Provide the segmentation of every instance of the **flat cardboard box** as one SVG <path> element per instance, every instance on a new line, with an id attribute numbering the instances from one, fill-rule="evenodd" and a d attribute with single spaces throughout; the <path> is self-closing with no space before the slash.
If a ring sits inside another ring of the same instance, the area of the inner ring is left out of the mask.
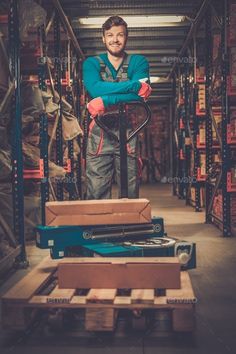
<path id="1" fill-rule="evenodd" d="M 64 201 L 46 202 L 46 226 L 84 225 L 101 225 L 122 224 L 145 223 L 151 223 L 151 209 L 149 200 L 145 199 L 129 199 L 126 198 L 122 199 L 97 200 L 75 201 Z"/>
<path id="2" fill-rule="evenodd" d="M 109 257 L 99 258 L 64 258 L 58 265 L 58 284 L 59 288 L 74 289 L 102 289 L 100 288 L 109 289 L 125 288 L 140 289 L 153 289 L 157 288 L 174 289 L 180 289 L 180 266 L 179 259 L 175 257 L 120 257 L 113 258 Z"/>

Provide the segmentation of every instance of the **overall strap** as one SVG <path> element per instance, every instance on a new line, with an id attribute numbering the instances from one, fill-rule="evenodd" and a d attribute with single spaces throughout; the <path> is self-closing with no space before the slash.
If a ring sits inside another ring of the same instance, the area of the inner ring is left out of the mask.
<path id="1" fill-rule="evenodd" d="M 110 70 L 106 65 L 103 60 L 100 56 L 96 56 L 96 57 L 99 61 L 100 65 L 100 72 L 101 76 L 104 81 L 116 81 L 113 78 L 112 74 Z"/>
<path id="2" fill-rule="evenodd" d="M 113 77 L 111 72 L 107 65 L 105 64 L 103 60 L 100 56 L 96 56 L 96 57 L 99 61 L 100 65 L 100 73 L 103 80 L 106 81 L 118 82 L 123 81 L 128 81 L 128 68 L 131 57 L 131 55 L 126 54 L 126 55 L 122 64 L 118 71 L 116 79 L 113 79 Z"/>
<path id="3" fill-rule="evenodd" d="M 126 55 L 122 64 L 122 65 L 119 70 L 117 74 L 116 81 L 128 81 L 128 68 L 131 57 L 131 55 L 127 54 Z"/>

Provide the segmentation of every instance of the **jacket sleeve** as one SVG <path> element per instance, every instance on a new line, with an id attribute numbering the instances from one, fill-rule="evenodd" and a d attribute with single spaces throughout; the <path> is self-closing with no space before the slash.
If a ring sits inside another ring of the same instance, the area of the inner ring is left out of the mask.
<path id="1" fill-rule="evenodd" d="M 140 55 L 136 55 L 132 57 L 130 63 L 131 71 L 129 76 L 132 81 L 138 81 L 142 79 L 147 79 L 146 83 L 150 83 L 149 73 L 149 64 L 147 60 L 144 56 Z"/>
<path id="2" fill-rule="evenodd" d="M 105 107 L 106 107 L 120 103 L 125 103 L 133 101 L 143 101 L 143 99 L 141 97 L 134 93 L 129 93 L 125 94 L 119 94 L 107 95 L 101 96 L 102 99 Z"/>
<path id="3" fill-rule="evenodd" d="M 137 94 L 141 86 L 141 85 L 137 78 L 136 81 L 132 79 L 128 81 L 122 82 L 107 82 L 103 81 L 100 75 L 100 64 L 97 59 L 92 57 L 85 60 L 83 64 L 83 76 L 84 84 L 86 89 L 89 93 L 92 98 L 100 97 L 105 95 L 118 94 L 124 94 L 133 92 Z"/>
<path id="4" fill-rule="evenodd" d="M 131 81 L 135 81 L 135 82 L 141 79 L 147 79 L 147 83 L 149 83 L 149 65 L 147 60 L 144 56 L 140 55 L 135 55 L 137 56 L 132 57 L 130 63 L 132 65 L 128 66 L 132 69 L 129 72 L 129 76 L 131 79 Z M 103 100 L 104 106 L 107 107 L 110 105 L 114 105 L 120 103 L 124 103 L 134 101 L 143 101 L 143 100 L 138 94 L 133 92 L 134 93 L 128 93 L 112 94 L 104 95 L 101 97 Z"/>

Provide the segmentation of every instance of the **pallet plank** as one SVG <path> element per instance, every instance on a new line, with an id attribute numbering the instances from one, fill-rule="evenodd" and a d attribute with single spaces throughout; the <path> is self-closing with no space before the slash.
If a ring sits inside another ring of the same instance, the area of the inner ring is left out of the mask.
<path id="1" fill-rule="evenodd" d="M 131 296 L 116 296 L 114 300 L 114 305 L 131 305 Z"/>
<path id="2" fill-rule="evenodd" d="M 71 301 L 71 304 L 76 305 L 85 305 L 87 302 L 87 296 L 81 296 L 83 295 L 79 296 L 75 295 L 75 297 L 74 295 Z"/>
<path id="3" fill-rule="evenodd" d="M 90 289 L 90 290 L 87 296 L 86 301 L 88 303 L 98 303 L 96 302 L 103 303 L 113 303 L 117 292 L 117 289 Z"/>
<path id="4" fill-rule="evenodd" d="M 54 303 L 69 303 L 76 292 L 76 289 L 60 289 L 57 285 L 53 291 L 47 297 L 47 302 Z"/>
<path id="5" fill-rule="evenodd" d="M 186 271 L 182 271 L 181 274 L 181 288 L 179 289 L 167 289 L 166 291 L 166 295 L 167 301 L 171 299 L 178 299 L 189 300 L 193 302 L 193 304 L 196 300 L 189 275 L 190 274 Z"/>
<path id="6" fill-rule="evenodd" d="M 39 263 L 39 265 L 34 268 L 5 294 L 2 296 L 3 301 L 7 300 L 8 301 L 27 302 L 45 283 L 53 274 L 57 270 L 58 260 L 53 260 L 49 257 L 46 257 L 43 261 Z"/>
<path id="7" fill-rule="evenodd" d="M 154 289 L 132 289 L 131 294 L 131 303 L 145 303 L 147 304 L 154 303 L 155 296 L 154 295 Z"/>
<path id="8" fill-rule="evenodd" d="M 159 305 L 172 304 L 174 305 L 178 303 L 179 304 L 188 302 L 189 303 L 193 304 L 196 302 L 196 298 L 194 294 L 191 282 L 189 275 L 187 271 L 182 271 L 180 276 L 181 278 L 181 288 L 179 289 L 166 289 L 166 296 L 156 296 L 154 302 L 155 305 Z"/>

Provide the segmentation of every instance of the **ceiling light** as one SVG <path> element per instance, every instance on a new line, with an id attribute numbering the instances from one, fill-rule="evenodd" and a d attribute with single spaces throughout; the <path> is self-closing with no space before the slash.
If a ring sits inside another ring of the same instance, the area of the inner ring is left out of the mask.
<path id="1" fill-rule="evenodd" d="M 173 15 L 175 16 L 126 16 L 122 17 L 127 23 L 129 28 L 130 27 L 155 27 L 171 25 L 172 24 L 181 22 L 185 20 L 185 16 L 177 16 Z M 76 23 L 77 21 L 81 27 L 93 27 L 97 28 L 102 26 L 102 24 L 106 21 L 108 17 L 88 17 L 84 18 L 80 18 L 76 19 Z"/>

